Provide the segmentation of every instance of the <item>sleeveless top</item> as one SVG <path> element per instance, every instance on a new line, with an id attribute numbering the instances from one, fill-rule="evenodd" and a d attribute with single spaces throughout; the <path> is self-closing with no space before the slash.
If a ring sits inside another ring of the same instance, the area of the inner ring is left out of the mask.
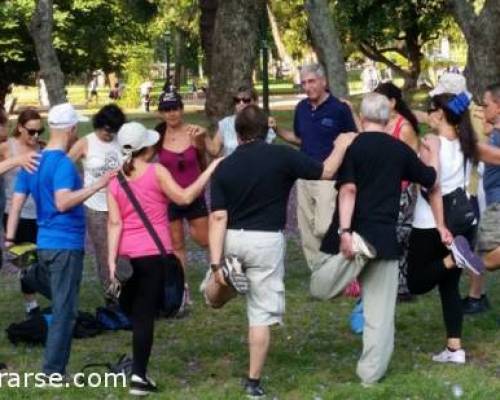
<path id="1" fill-rule="evenodd" d="M 3 174 L 5 181 L 5 186 L 6 206 L 5 211 L 8 215 L 11 206 L 14 190 L 17 175 L 21 167 L 16 167 L 7 172 Z M 37 219 L 36 206 L 35 201 L 31 195 L 29 195 L 21 211 L 20 217 L 24 219 Z M 19 155 L 19 151 L 17 141 L 16 139 L 11 137 L 7 141 L 8 148 L 10 153 L 12 157 Z"/>
<path id="2" fill-rule="evenodd" d="M 405 118 L 404 117 L 400 115 L 396 121 L 393 131 L 391 135 L 396 138 L 396 139 L 401 140 L 401 129 L 405 122 Z M 410 182 L 406 181 L 402 181 L 401 186 L 403 192 L 410 184 Z"/>
<path id="3" fill-rule="evenodd" d="M 218 124 L 218 128 L 220 133 L 223 144 L 223 155 L 226 156 L 230 155 L 236 148 L 238 145 L 237 134 L 235 129 L 235 125 L 236 115 L 231 115 L 220 120 Z M 276 137 L 275 130 L 269 129 L 266 138 L 266 142 L 272 143 Z"/>
<path id="4" fill-rule="evenodd" d="M 198 153 L 196 148 L 192 144 L 183 151 L 179 153 L 166 149 L 162 147 L 159 152 L 158 157 L 160 163 L 167 168 L 176 182 L 183 188 L 185 188 L 194 183 L 201 173 L 201 170 L 198 159 Z"/>
<path id="5" fill-rule="evenodd" d="M 118 205 L 122 221 L 122 229 L 118 253 L 121 255 L 134 258 L 161 254 L 159 250 L 127 196 L 116 177 L 110 181 L 108 189 Z M 157 178 L 155 165 L 153 162 L 146 170 L 143 175 L 135 179 L 127 181 L 129 185 L 161 240 L 167 252 L 172 252 L 172 247 L 167 214 L 167 208 L 169 200 L 162 191 Z"/>
<path id="6" fill-rule="evenodd" d="M 465 159 L 461 149 L 459 139 L 449 140 L 441 136 L 439 137 L 440 143 L 439 161 L 440 163 L 439 182 L 441 189 L 441 193 L 443 196 L 452 192 L 458 188 L 466 186 L 467 174 L 464 167 Z M 421 229 L 427 229 L 436 228 L 434 217 L 429 203 L 419 191 L 414 216 L 413 227 Z"/>
<path id="7" fill-rule="evenodd" d="M 84 174 L 84 182 L 85 186 L 91 185 L 108 171 L 119 168 L 122 162 L 121 149 L 115 136 L 111 142 L 106 142 L 99 139 L 95 133 L 90 133 L 85 137 L 87 141 L 87 153 L 82 162 Z M 84 203 L 87 207 L 95 211 L 107 211 L 106 188 L 103 188 L 87 199 Z"/>

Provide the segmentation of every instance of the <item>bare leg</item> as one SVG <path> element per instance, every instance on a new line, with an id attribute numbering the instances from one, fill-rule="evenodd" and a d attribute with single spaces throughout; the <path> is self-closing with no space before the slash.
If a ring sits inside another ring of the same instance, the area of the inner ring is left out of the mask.
<path id="1" fill-rule="evenodd" d="M 494 270 L 500 268 L 500 247 L 497 247 L 496 249 L 486 254 L 483 258 L 485 265 L 488 270 Z"/>
<path id="2" fill-rule="evenodd" d="M 251 326 L 249 329 L 249 345 L 250 361 L 248 377 L 252 379 L 260 379 L 264 364 L 266 360 L 270 344 L 271 335 L 269 326 Z"/>
<path id="3" fill-rule="evenodd" d="M 208 217 L 203 217 L 195 219 L 189 221 L 189 231 L 190 235 L 197 244 L 202 247 L 206 248 L 208 245 Z"/>

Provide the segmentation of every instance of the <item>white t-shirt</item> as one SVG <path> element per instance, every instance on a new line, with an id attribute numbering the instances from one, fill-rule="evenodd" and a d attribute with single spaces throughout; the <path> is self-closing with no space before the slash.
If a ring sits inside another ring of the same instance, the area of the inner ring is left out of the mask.
<path id="1" fill-rule="evenodd" d="M 468 179 L 470 172 L 470 167 L 464 168 L 464 156 L 460 147 L 460 143 L 458 139 L 453 140 L 449 140 L 443 137 L 439 136 L 440 144 L 439 160 L 440 164 L 439 180 L 442 196 L 448 194 L 460 187 L 467 187 Z M 436 228 L 435 220 L 429 203 L 419 191 L 414 214 L 413 227 L 420 229 L 429 229 Z"/>
<path id="2" fill-rule="evenodd" d="M 220 120 L 218 124 L 219 133 L 223 142 L 223 155 L 226 156 L 230 155 L 236 148 L 238 145 L 237 132 L 236 134 L 235 125 L 236 115 L 231 115 Z M 269 129 L 267 134 L 266 141 L 268 143 L 272 143 L 276 137 L 275 130 Z"/>
<path id="3" fill-rule="evenodd" d="M 107 172 L 118 168 L 122 163 L 121 149 L 115 136 L 111 142 L 106 142 L 99 139 L 94 132 L 86 136 L 87 144 L 87 155 L 82 161 L 84 172 L 84 180 L 85 186 L 92 185 L 98 179 Z M 106 188 L 103 188 L 87 199 L 84 203 L 88 208 L 97 211 L 107 211 Z"/>

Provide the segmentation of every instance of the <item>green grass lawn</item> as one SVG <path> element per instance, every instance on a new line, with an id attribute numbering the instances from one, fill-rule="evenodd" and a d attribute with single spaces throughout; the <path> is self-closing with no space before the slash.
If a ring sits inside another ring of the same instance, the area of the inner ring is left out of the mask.
<path id="1" fill-rule="evenodd" d="M 488 284 L 493 310 L 481 316 L 466 317 L 464 325 L 464 344 L 470 360 L 466 366 L 437 365 L 430 360 L 431 354 L 444 346 L 444 333 L 439 299 L 436 291 L 421 297 L 416 302 L 398 305 L 396 321 L 396 347 L 386 378 L 378 385 L 369 389 L 362 388 L 355 374 L 355 365 L 361 349 L 361 338 L 351 333 L 348 324 L 348 317 L 353 305 L 353 299 L 342 298 L 329 302 L 314 301 L 308 296 L 309 273 L 296 241 L 291 239 L 287 255 L 287 310 L 284 327 L 274 329 L 271 351 L 264 373 L 263 382 L 269 394 L 268 399 L 312 400 L 341 399 L 454 399 L 453 391 L 459 389 L 463 392 L 462 399 L 498 400 L 500 391 L 500 338 L 498 328 L 500 277 L 490 273 Z M 159 385 L 162 392 L 155 398 L 170 399 L 243 399 L 239 379 L 246 374 L 247 362 L 245 306 L 242 299 L 234 300 L 221 310 L 211 310 L 204 305 L 199 293 L 194 290 L 194 306 L 189 317 L 181 320 L 162 320 L 157 323 L 149 372 Z M 69 368 L 74 374 L 86 363 L 116 361 L 119 355 L 131 352 L 131 332 L 118 332 L 74 341 Z M 15 389 L 0 388 L 0 399 L 115 399 L 128 398 L 126 389 L 103 388 L 81 389 Z M 13 347 L 3 334 L 0 338 L 0 359 L 8 364 L 11 371 L 34 372 L 40 368 L 42 347 Z M 15 275 L 1 273 L 0 310 L 4 327 L 23 318 L 23 307 Z M 87 259 L 81 293 L 81 310 L 92 311 L 100 304 L 99 287 L 92 263 Z M 190 265 L 189 280 L 192 288 L 197 288 L 203 276 L 205 264 Z"/>

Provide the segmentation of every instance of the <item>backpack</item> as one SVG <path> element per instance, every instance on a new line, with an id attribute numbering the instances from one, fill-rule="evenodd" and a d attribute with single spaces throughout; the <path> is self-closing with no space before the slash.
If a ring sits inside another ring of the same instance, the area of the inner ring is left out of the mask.
<path id="1" fill-rule="evenodd" d="M 109 330 L 113 331 L 120 330 L 131 330 L 132 326 L 130 320 L 124 312 L 119 305 L 111 304 L 104 307 L 98 307 L 96 310 L 96 318 L 104 330 Z"/>
<path id="2" fill-rule="evenodd" d="M 51 309 L 47 308 L 23 321 L 18 323 L 12 323 L 6 330 L 9 341 L 15 345 L 19 343 L 24 343 L 36 345 L 40 344 L 44 345 L 46 341 L 49 327 L 52 321 Z M 79 312 L 75 324 L 73 332 L 73 337 L 78 339 L 83 338 L 93 337 L 103 332 L 103 327 L 92 314 L 85 312 Z"/>

